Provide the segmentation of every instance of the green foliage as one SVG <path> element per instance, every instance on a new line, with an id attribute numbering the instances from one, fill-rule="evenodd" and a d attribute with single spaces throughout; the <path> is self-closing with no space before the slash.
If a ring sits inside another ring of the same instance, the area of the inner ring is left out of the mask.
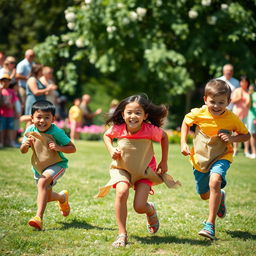
<path id="1" fill-rule="evenodd" d="M 0 42 L 0 50 L 4 51 L 8 55 L 13 55 L 19 59 L 23 58 L 25 50 L 29 48 L 32 48 L 37 44 L 45 40 L 46 37 L 52 34 L 58 36 L 67 32 L 64 16 L 64 11 L 68 6 L 72 5 L 76 2 L 72 0 L 57 0 L 53 1 L 47 0 L 0 0 L 0 35 L 1 33 Z"/>
<path id="2" fill-rule="evenodd" d="M 81 140 L 94 141 L 102 140 L 102 134 L 100 133 L 80 133 L 80 138 Z"/>
<path id="3" fill-rule="evenodd" d="M 59 44 L 54 49 L 52 54 L 51 45 L 47 40 L 40 46 L 54 56 L 56 49 L 60 52 L 58 58 L 62 57 L 67 59 L 65 65 L 70 62 L 70 57 L 77 61 L 76 65 L 86 57 L 89 62 L 86 67 L 92 66 L 99 70 L 103 76 L 115 82 L 120 86 L 119 98 L 129 94 L 145 91 L 156 102 L 170 102 L 178 95 L 183 94 L 195 85 L 201 85 L 211 77 L 220 76 L 222 65 L 230 61 L 240 73 L 254 74 L 256 64 L 255 57 L 255 48 L 251 48 L 256 38 L 255 30 L 256 24 L 253 14 L 256 9 L 254 1 L 246 1 L 246 3 L 230 2 L 226 4 L 221 1 L 202 0 L 188 1 L 167 1 L 155 0 L 145 1 L 129 0 L 125 1 L 105 0 L 81 1 L 80 5 L 73 5 L 66 9 L 65 15 L 70 32 L 61 35 Z M 110 96 L 113 91 L 109 90 Z M 246 5 L 252 8 L 248 9 Z"/>

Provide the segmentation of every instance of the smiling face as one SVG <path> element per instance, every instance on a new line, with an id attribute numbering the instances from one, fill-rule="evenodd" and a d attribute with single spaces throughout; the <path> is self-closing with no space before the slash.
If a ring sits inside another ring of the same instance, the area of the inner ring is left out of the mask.
<path id="1" fill-rule="evenodd" d="M 209 96 L 209 95 L 204 97 L 204 101 L 208 108 L 209 112 L 213 115 L 222 115 L 225 111 L 227 106 L 229 105 L 230 101 L 229 99 L 228 101 L 227 95 L 223 94 L 224 95 L 213 96 Z"/>
<path id="2" fill-rule="evenodd" d="M 146 120 L 148 115 L 145 112 L 141 105 L 136 102 L 131 102 L 125 106 L 124 113 L 123 111 L 122 115 L 127 127 L 127 131 L 131 133 L 135 133 L 141 129 L 142 124 L 144 120 Z"/>
<path id="3" fill-rule="evenodd" d="M 55 119 L 51 112 L 47 112 L 39 110 L 36 110 L 32 116 L 32 121 L 33 123 L 40 132 L 44 132 L 48 130 L 50 127 L 52 123 Z"/>

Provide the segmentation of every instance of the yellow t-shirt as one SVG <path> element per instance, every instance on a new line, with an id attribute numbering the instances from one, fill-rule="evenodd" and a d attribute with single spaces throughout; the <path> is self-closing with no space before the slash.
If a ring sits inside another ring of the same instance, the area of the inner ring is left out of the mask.
<path id="1" fill-rule="evenodd" d="M 201 131 L 205 134 L 210 137 L 217 135 L 219 130 L 222 129 L 228 130 L 232 132 L 235 132 L 239 134 L 247 134 L 248 130 L 239 118 L 233 113 L 228 109 L 221 115 L 212 115 L 208 110 L 208 106 L 204 105 L 200 108 L 196 108 L 192 109 L 190 113 L 186 114 L 184 120 L 187 125 L 190 126 L 194 124 L 198 126 Z M 231 162 L 233 161 L 233 149 L 231 143 L 227 143 L 227 153 L 220 158 L 227 160 Z M 190 158 L 191 163 L 194 163 L 194 168 L 200 171 L 200 167 L 195 164 L 197 161 L 195 157 L 193 148 L 192 147 Z"/>
<path id="2" fill-rule="evenodd" d="M 75 105 L 71 107 L 69 111 L 69 117 L 70 121 L 75 121 L 79 123 L 81 123 L 82 122 L 83 114 L 82 110 L 77 106 Z"/>

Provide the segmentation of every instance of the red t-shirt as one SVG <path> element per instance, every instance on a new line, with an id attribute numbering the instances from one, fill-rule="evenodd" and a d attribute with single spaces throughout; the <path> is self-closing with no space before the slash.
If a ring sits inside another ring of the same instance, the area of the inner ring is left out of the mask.
<path id="1" fill-rule="evenodd" d="M 3 98 L 3 104 L 0 108 L 0 115 L 4 117 L 15 117 L 15 103 L 18 99 L 16 95 L 14 90 L 12 89 L 7 88 L 3 88 L 1 93 Z"/>

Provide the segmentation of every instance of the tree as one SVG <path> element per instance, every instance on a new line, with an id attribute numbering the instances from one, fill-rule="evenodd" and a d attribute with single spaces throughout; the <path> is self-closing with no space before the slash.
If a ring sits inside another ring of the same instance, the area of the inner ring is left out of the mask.
<path id="1" fill-rule="evenodd" d="M 81 72 L 85 73 L 85 68 L 93 70 L 94 74 L 98 71 L 104 77 L 114 82 L 117 86 L 110 85 L 108 92 L 111 96 L 120 98 L 138 92 L 147 92 L 150 98 L 157 103 L 164 102 L 182 109 L 177 111 L 179 116 L 184 109 L 185 93 L 202 86 L 209 79 L 221 75 L 222 66 L 227 63 L 233 63 L 237 75 L 245 73 L 252 77 L 255 71 L 256 63 L 255 53 L 256 25 L 254 14 L 256 10 L 255 1 L 251 0 L 237 2 L 235 1 L 201 0 L 188 1 L 184 0 L 171 1 L 155 0 L 128 0 L 124 1 L 104 0 L 84 0 L 78 5 L 70 6 L 65 12 L 68 27 L 70 31 L 59 36 L 51 36 L 36 48 L 41 59 L 47 63 L 56 63 L 56 61 L 61 60 L 62 65 L 58 74 L 64 90 L 74 93 L 76 84 L 83 84 L 84 79 L 89 79 L 76 71 L 79 66 Z"/>

